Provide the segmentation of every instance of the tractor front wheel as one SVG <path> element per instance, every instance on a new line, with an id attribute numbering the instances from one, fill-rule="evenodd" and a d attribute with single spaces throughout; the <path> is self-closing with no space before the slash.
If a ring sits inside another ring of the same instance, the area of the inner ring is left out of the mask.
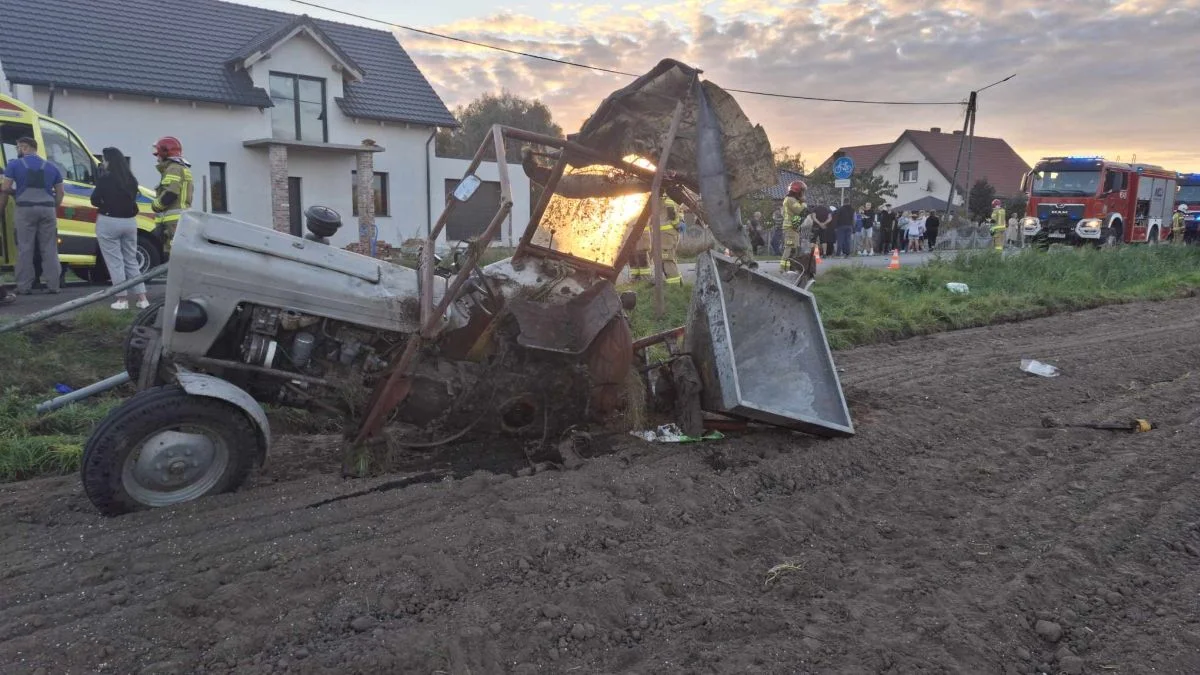
<path id="1" fill-rule="evenodd" d="M 211 495 L 236 490 L 245 480 L 257 457 L 260 441 L 255 426 L 241 410 L 223 400 L 191 395 L 177 384 L 145 389 L 114 410 L 101 422 L 85 445 L 81 470 L 84 491 L 102 515 L 114 516 L 144 509 L 176 505 Z"/>

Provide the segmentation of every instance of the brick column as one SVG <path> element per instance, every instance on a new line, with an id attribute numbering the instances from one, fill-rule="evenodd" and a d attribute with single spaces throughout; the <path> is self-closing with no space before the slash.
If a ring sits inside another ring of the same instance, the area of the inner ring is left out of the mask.
<path id="1" fill-rule="evenodd" d="M 274 230 L 290 234 L 290 206 L 288 188 L 289 171 L 288 166 L 288 148 L 283 145 L 273 144 L 268 147 L 269 166 L 271 186 L 272 226 Z"/>
<path id="2" fill-rule="evenodd" d="M 370 242 L 373 233 L 377 236 L 375 219 L 373 187 L 374 178 L 373 159 L 373 151 L 357 151 L 357 182 L 355 190 L 355 195 L 358 208 L 359 240 L 365 254 L 370 255 Z"/>

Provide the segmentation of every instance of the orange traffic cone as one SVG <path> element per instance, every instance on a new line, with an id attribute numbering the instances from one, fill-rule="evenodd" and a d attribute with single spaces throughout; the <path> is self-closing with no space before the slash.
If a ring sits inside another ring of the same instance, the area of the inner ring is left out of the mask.
<path id="1" fill-rule="evenodd" d="M 899 253 L 898 249 L 894 249 L 887 269 L 892 270 L 900 269 L 900 260 Z"/>
<path id="2" fill-rule="evenodd" d="M 813 253 L 814 264 L 818 265 L 823 263 L 820 252 L 820 247 L 814 244 Z"/>

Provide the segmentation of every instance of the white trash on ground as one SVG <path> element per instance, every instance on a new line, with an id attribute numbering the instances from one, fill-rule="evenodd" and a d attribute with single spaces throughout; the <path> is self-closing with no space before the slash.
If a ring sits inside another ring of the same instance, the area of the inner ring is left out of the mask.
<path id="1" fill-rule="evenodd" d="M 724 437 L 719 431 L 710 431 L 699 437 L 692 437 L 684 434 L 677 424 L 671 423 L 652 430 L 638 431 L 629 431 L 630 434 L 648 442 L 669 443 L 679 443 L 696 442 L 704 440 L 718 440 Z"/>
<path id="2" fill-rule="evenodd" d="M 1035 360 L 1027 359 L 1022 359 L 1020 367 L 1022 371 L 1044 377 L 1056 377 L 1060 374 L 1058 367 Z"/>
<path id="3" fill-rule="evenodd" d="M 969 288 L 967 284 L 956 282 L 950 282 L 946 284 L 946 288 L 953 293 L 964 294 L 969 293 Z"/>

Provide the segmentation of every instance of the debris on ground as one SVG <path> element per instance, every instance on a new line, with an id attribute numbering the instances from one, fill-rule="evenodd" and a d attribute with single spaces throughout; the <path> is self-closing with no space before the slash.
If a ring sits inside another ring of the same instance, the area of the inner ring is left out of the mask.
<path id="1" fill-rule="evenodd" d="M 1094 421 L 1090 422 L 1068 423 L 1052 416 L 1044 416 L 1041 424 L 1045 428 L 1084 428 L 1100 430 L 1125 431 L 1136 433 L 1143 433 L 1151 431 L 1154 427 L 1149 420 L 1138 418 L 1127 420 L 1106 422 Z"/>
<path id="2" fill-rule="evenodd" d="M 1020 369 L 1025 372 L 1044 377 L 1057 377 L 1059 374 L 1059 369 L 1052 365 L 1044 363 L 1040 361 L 1028 359 L 1021 359 Z"/>
<path id="3" fill-rule="evenodd" d="M 725 437 L 720 431 L 709 431 L 700 436 L 690 436 L 684 433 L 676 423 L 664 424 L 652 430 L 628 432 L 633 436 L 649 442 L 664 443 L 681 443 L 698 442 L 708 440 L 719 440 Z"/>

